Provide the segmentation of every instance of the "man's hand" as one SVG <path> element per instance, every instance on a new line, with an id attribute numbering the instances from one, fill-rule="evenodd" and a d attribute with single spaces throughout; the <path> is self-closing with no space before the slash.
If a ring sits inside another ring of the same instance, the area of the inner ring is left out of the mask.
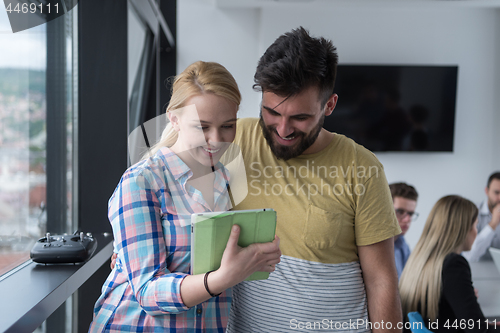
<path id="1" fill-rule="evenodd" d="M 363 277 L 366 289 L 368 308 L 368 314 L 370 322 L 375 323 L 379 323 L 381 329 L 373 329 L 373 332 L 401 332 L 401 329 L 397 329 L 398 323 L 402 322 L 402 311 L 398 288 L 398 280 L 394 256 L 394 238 L 389 238 L 387 240 L 367 246 L 359 246 L 358 251 Z M 387 322 L 392 322 L 392 329 L 387 328 Z M 383 328 L 381 322 L 386 323 Z"/>
<path id="2" fill-rule="evenodd" d="M 111 270 L 113 270 L 115 266 L 116 263 L 117 253 L 113 253 L 111 259 L 110 266 Z"/>
<path id="3" fill-rule="evenodd" d="M 494 231 L 498 226 L 500 223 L 500 204 L 497 204 L 493 207 L 492 212 L 492 219 L 489 224 Z"/>

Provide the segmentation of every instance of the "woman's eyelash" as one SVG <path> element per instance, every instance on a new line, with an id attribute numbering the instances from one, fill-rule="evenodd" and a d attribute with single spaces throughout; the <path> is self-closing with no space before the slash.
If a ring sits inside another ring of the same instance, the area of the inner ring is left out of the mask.
<path id="1" fill-rule="evenodd" d="M 195 126 L 196 129 L 201 130 L 205 130 L 209 128 L 206 126 Z M 230 129 L 234 128 L 234 125 L 222 125 L 224 126 L 220 126 L 225 129 Z"/>

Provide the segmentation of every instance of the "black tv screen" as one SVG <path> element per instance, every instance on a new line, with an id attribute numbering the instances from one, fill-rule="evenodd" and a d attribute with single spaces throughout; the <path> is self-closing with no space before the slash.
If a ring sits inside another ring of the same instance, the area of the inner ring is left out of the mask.
<path id="1" fill-rule="evenodd" d="M 410 151 L 449 152 L 453 151 L 458 66 L 418 66 L 384 65 L 339 65 L 334 92 L 339 96 L 337 105 L 333 113 L 325 119 L 324 126 L 327 130 L 345 135 L 374 152 L 387 151 Z"/>

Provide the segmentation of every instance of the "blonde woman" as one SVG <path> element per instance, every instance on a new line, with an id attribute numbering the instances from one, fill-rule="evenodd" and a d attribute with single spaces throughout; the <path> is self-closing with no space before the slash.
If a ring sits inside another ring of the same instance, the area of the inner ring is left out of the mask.
<path id="1" fill-rule="evenodd" d="M 190 275 L 190 217 L 192 213 L 229 210 L 230 202 L 227 192 L 228 175 L 219 159 L 235 137 L 237 112 L 241 97 L 236 82 L 230 73 L 220 64 L 200 61 L 191 65 L 176 78 L 173 85 L 172 96 L 167 111 L 170 122 L 159 141 L 143 159 L 125 172 L 110 200 L 108 215 L 112 225 L 115 243 L 116 263 L 102 289 L 102 293 L 95 306 L 90 332 L 150 332 L 155 331 L 198 332 L 225 332 L 231 299 L 231 287 L 240 282 L 256 271 L 272 271 L 280 259 L 279 240 L 270 243 L 254 244 L 246 248 L 237 247 L 239 229 L 234 226 L 222 259 L 221 267 L 216 271 L 198 275 Z"/>
<path id="2" fill-rule="evenodd" d="M 477 234 L 477 222 L 478 210 L 472 202 L 459 196 L 453 195 L 443 197 L 434 205 L 424 227 L 422 234 L 403 271 L 399 284 L 403 310 L 405 316 L 410 312 L 419 311 L 428 327 L 429 321 L 438 325 L 428 328 L 435 332 L 480 332 L 495 331 L 495 325 L 487 323 L 478 303 L 471 280 L 471 272 L 468 262 L 460 253 L 470 249 Z"/>

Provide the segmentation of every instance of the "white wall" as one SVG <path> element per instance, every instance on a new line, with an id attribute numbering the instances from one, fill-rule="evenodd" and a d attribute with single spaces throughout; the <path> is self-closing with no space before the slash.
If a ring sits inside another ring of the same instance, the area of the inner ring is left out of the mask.
<path id="1" fill-rule="evenodd" d="M 182 71 L 190 64 L 198 60 L 219 62 L 231 72 L 235 78 L 242 94 L 242 101 L 240 108 L 239 117 L 245 117 L 256 116 L 252 112 L 259 103 L 259 95 L 252 90 L 254 72 L 260 55 L 258 47 L 259 37 L 260 9 L 220 9 L 203 0 L 183 0 L 178 2 L 178 29 L 177 33 L 178 49 L 177 53 L 178 63 L 178 72 Z"/>
<path id="2" fill-rule="evenodd" d="M 338 49 L 340 63 L 403 64 L 459 64 L 459 74 L 454 153 L 382 153 L 376 154 L 384 165 L 389 182 L 404 181 L 414 185 L 421 194 L 417 209 L 421 216 L 408 232 L 407 240 L 412 248 L 417 241 L 432 205 L 441 197 L 447 194 L 460 194 L 476 202 L 483 200 L 483 189 L 488 175 L 496 169 L 500 169 L 500 106 L 500 65 L 500 10 L 491 8 L 458 5 L 454 2 L 408 3 L 383 2 L 358 4 L 324 2 L 303 4 L 276 4 L 257 9 L 224 9 L 216 8 L 205 1 L 183 0 L 179 6 L 179 69 L 183 69 L 189 63 L 198 59 L 219 61 L 225 65 L 235 76 L 243 91 L 244 102 L 240 116 L 258 116 L 260 96 L 250 90 L 257 60 L 264 51 L 279 35 L 300 25 L 310 30 L 313 35 L 331 38 Z M 196 25 L 188 23 L 194 16 Z"/>
<path id="3" fill-rule="evenodd" d="M 500 170 L 500 92 L 500 40 L 500 35 L 497 34 L 496 39 L 496 54 L 497 66 L 495 70 L 496 78 L 496 99 L 494 109 L 494 114 L 496 118 L 493 124 L 492 134 L 493 136 L 493 168 L 495 170 Z M 496 12 L 497 15 L 495 31 L 500 32 L 500 8 Z"/>

